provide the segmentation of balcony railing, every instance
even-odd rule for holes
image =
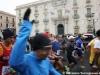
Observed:
[[[93,17],[93,14],[92,13],[88,13],[87,12],[86,17],[91,17],[89,18]]]

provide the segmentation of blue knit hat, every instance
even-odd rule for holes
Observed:
[[[51,42],[49,38],[43,34],[42,33],[37,35],[33,38],[32,43],[33,50],[41,49],[45,46],[51,45]]]

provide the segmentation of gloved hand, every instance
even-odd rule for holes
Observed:
[[[29,8],[28,8],[25,13],[23,19],[24,20],[30,21],[29,20],[29,18],[31,13],[31,9]],[[35,20],[32,20],[31,22],[32,24],[35,23]]]

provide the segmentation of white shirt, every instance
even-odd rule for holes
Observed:
[[[94,48],[99,48],[100,50],[100,40],[96,40],[95,43]]]

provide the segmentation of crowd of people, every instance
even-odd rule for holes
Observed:
[[[9,63],[8,63],[10,58],[10,53],[11,53],[11,50],[15,41],[15,38],[16,37],[15,34],[10,29],[5,29],[2,33],[3,36],[0,36],[0,75],[6,75],[5,73],[7,72],[10,72],[10,70],[7,70],[10,69]],[[7,75],[8,75],[8,74]]]
[[[19,34],[16,36],[9,28],[4,30],[2,33],[3,37],[1,35],[0,38],[0,75],[67,75],[66,72],[71,72],[74,66],[79,63],[80,61],[81,65],[80,67],[84,69],[85,67],[83,64],[85,57],[84,59],[84,55],[87,51],[88,52],[89,62],[91,68],[90,72],[99,72],[100,70],[100,28],[96,33],[96,37],[90,40],[88,44],[84,46],[83,37],[79,34],[75,36],[73,35],[68,36],[64,35],[54,35],[48,32],[42,33],[36,33],[36,35],[32,37],[29,37],[32,29],[32,25],[34,25],[35,21],[35,20],[30,21],[29,18],[31,13],[31,9],[29,8],[28,8],[25,13],[23,18],[23,22],[21,23],[21,27],[19,31]]]

